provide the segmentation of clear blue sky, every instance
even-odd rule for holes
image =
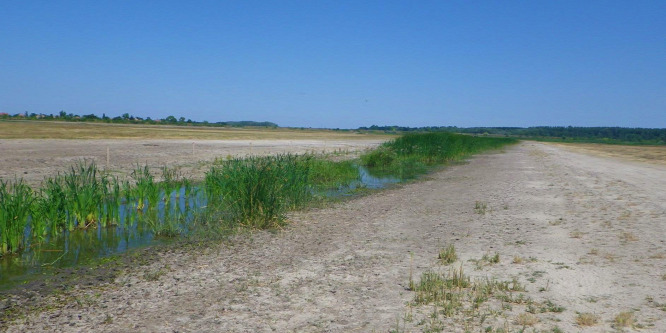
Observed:
[[[250,120],[275,122],[283,126],[349,128],[373,125],[436,126],[526,126],[549,125],[648,127],[666,127],[666,1],[244,1],[45,1],[0,1],[0,112],[72,113],[116,116],[126,112],[137,116],[161,118],[171,115],[202,121]]]

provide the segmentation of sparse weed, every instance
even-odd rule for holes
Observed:
[[[582,237],[584,233],[577,229],[571,232],[570,232],[569,236],[572,238],[577,238],[577,239]]]
[[[635,322],[634,313],[629,311],[625,312],[622,312],[615,316],[614,321],[613,323],[616,328],[619,327],[629,327],[633,326]]]
[[[454,245],[449,245],[449,246],[445,248],[440,250],[438,258],[442,264],[447,265],[452,263],[456,261],[457,257]]]
[[[486,253],[479,259],[471,259],[468,261],[474,262],[476,267],[476,269],[481,269],[486,266],[496,264],[500,262],[500,257],[499,253],[495,253],[495,254],[491,256],[490,254]]]
[[[539,322],[539,318],[536,316],[532,314],[528,313],[521,313],[516,317],[515,322],[516,324],[524,327],[527,326],[533,326],[537,323]]]
[[[486,214],[487,209],[487,205],[485,202],[477,201],[475,203],[474,210],[477,214],[484,215]]]
[[[625,243],[629,242],[638,241],[638,237],[634,234],[630,232],[622,232],[619,236],[620,240]]]
[[[596,315],[591,313],[579,313],[575,319],[577,324],[581,326],[593,326],[597,324],[599,320],[599,316]]]

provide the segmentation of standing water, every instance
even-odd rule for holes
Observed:
[[[84,229],[67,230],[58,236],[47,238],[38,243],[28,243],[22,252],[0,256],[0,290],[9,288],[28,280],[33,276],[46,274],[54,269],[63,268],[86,263],[101,258],[139,248],[162,243],[168,241],[172,237],[160,237],[190,233],[196,226],[192,225],[196,215],[206,209],[208,202],[204,189],[197,187],[189,188],[184,186],[166,196],[163,190],[157,203],[144,200],[121,203],[118,212],[118,221],[113,225],[104,227],[100,224]],[[359,179],[334,190],[330,190],[318,193],[326,197],[349,196],[358,188],[377,189],[401,182],[400,178],[388,175],[376,175],[366,168],[358,166]],[[26,239],[30,234],[30,230],[26,230]]]

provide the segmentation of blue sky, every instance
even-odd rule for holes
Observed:
[[[243,120],[272,121],[283,126],[349,128],[374,125],[433,126],[587,126],[666,127],[666,1],[169,1],[4,1],[0,3],[0,112],[56,113],[62,110],[78,114],[119,115],[126,112],[137,116],[163,118],[169,115],[207,121]]]

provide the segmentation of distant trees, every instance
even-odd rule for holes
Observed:
[[[649,144],[662,145],[666,144],[666,129],[650,128],[597,127],[556,127],[546,126],[522,128],[518,127],[475,127],[469,128],[447,127],[411,127],[389,126],[379,126],[373,125],[369,127],[360,127],[359,130],[367,130],[382,131],[388,133],[411,132],[416,131],[420,132],[443,131],[481,135],[509,136],[523,138],[530,138],[544,140],[570,142],[626,143],[631,144]]]
[[[104,113],[101,118],[94,114],[86,114],[81,116],[66,112],[62,110],[56,115],[50,114],[50,115],[30,113],[27,111],[12,115],[0,111],[0,119],[5,120],[19,119],[24,120],[44,120],[61,121],[84,122],[124,123],[137,124],[149,124],[153,125],[164,124],[183,126],[203,126],[226,127],[247,127],[251,126],[262,127],[278,127],[278,125],[271,122],[237,121],[209,123],[208,121],[199,122],[183,117],[176,118],[175,116],[171,115],[163,119],[159,119],[155,120],[148,117],[144,119],[140,117],[134,116],[128,113],[124,113],[119,116],[111,118]]]

